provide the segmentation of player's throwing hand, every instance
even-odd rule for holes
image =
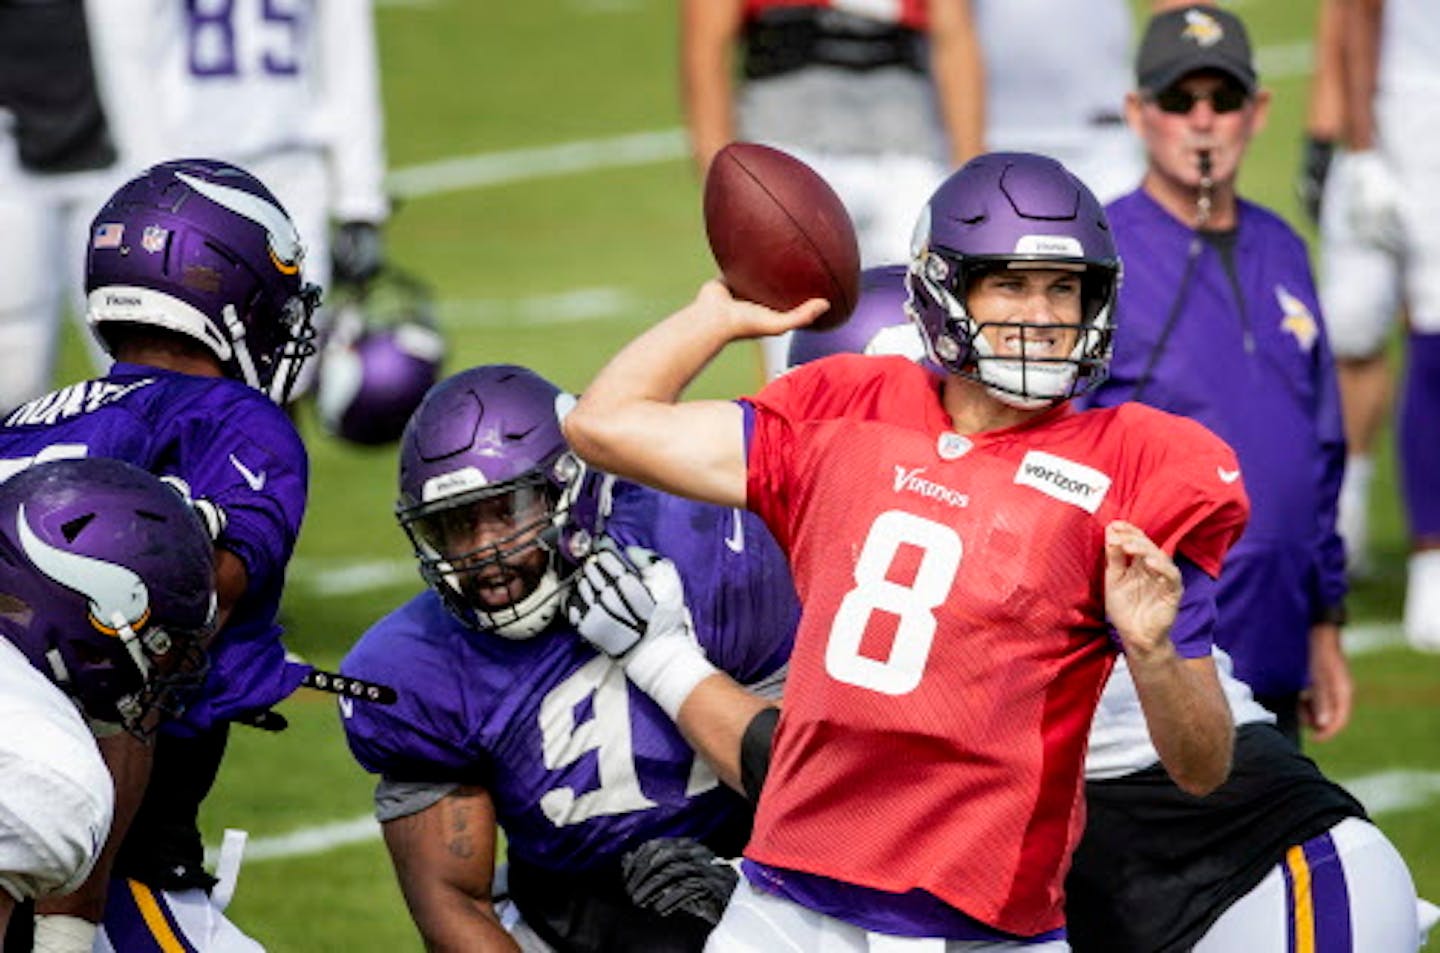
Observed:
[[[1137,527],[1127,522],[1116,520],[1107,525],[1105,533],[1105,598],[1107,614],[1119,633],[1128,656],[1142,656],[1169,646],[1168,634],[1177,612],[1183,588],[1179,570],[1173,560]]]

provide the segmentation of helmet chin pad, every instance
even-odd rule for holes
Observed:
[[[511,606],[491,611],[475,609],[477,616],[488,631],[510,640],[526,640],[539,634],[547,628],[559,610],[563,588],[554,569],[548,569],[532,592]]]

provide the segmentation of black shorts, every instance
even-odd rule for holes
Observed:
[[[743,36],[743,74],[748,81],[784,75],[809,66],[821,65],[862,72],[895,66],[922,74],[928,67],[928,47],[925,35],[913,29],[834,9],[808,6],[782,6],[767,10],[745,25]]]
[[[1190,949],[1229,906],[1260,883],[1290,847],[1320,834],[1347,817],[1366,817],[1363,807],[1347,791],[1325,778],[1316,766],[1269,724],[1250,724],[1238,729],[1231,775],[1223,786],[1203,799],[1182,792],[1159,765],[1126,777],[1086,783],[1087,825],[1066,882],[1068,937],[1075,953],[1165,953]]]

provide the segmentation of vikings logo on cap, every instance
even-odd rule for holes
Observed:
[[[1224,31],[1219,22],[1212,15],[1200,10],[1190,10],[1185,13],[1185,26],[1181,34],[1182,38],[1190,40],[1203,48],[1211,47],[1220,42],[1224,37]]]

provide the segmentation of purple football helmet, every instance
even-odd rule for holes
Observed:
[[[981,382],[995,398],[1017,407],[1038,408],[1089,391],[1106,377],[1111,353],[1112,313],[1122,269],[1103,208],[1087,187],[1053,158],[1023,153],[994,153],[976,157],[942,183],[923,210],[912,241],[912,258],[907,279],[910,303],[931,359],[947,371]],[[999,268],[1062,269],[1080,273],[1082,290],[1082,322],[1075,346],[1065,357],[997,356],[966,309],[967,291],[978,277]]]
[[[360,445],[381,445],[399,441],[406,423],[428,390],[438,381],[444,354],[444,341],[437,330],[432,292],[423,282],[393,268],[386,268],[359,295],[344,301],[331,312],[331,324],[319,356],[316,407],[321,424],[333,435]]]
[[[567,448],[559,423],[575,399],[529,369],[508,365],[483,365],[455,374],[432,388],[406,426],[400,453],[398,519],[410,538],[423,576],[454,614],[471,627],[512,639],[526,639],[541,633],[555,616],[577,564],[589,554],[608,514],[610,477],[590,470]]]
[[[315,352],[311,315],[320,298],[319,288],[302,282],[303,246],[293,223],[268,188],[239,167],[212,160],[190,159],[157,164],[123,185],[94,217],[87,250],[88,320],[103,347],[112,352],[111,329],[122,323],[159,327],[195,338],[213,352],[227,376],[246,383],[284,404],[305,361]]]
[[[124,462],[102,458],[76,458],[33,465],[0,484],[0,633],[16,645],[34,666],[70,695],[93,723],[117,724],[142,737],[152,731],[159,716],[179,712],[188,693],[202,682],[207,666],[204,645],[215,627],[216,613],[212,543],[202,524],[179,494],[150,474]]]
[[[861,273],[859,297],[854,311],[845,323],[832,330],[821,331],[804,328],[796,330],[791,337],[786,367],[793,367],[836,354],[897,355],[919,362],[926,360],[925,345],[907,310],[906,265],[888,265],[866,269]]]

